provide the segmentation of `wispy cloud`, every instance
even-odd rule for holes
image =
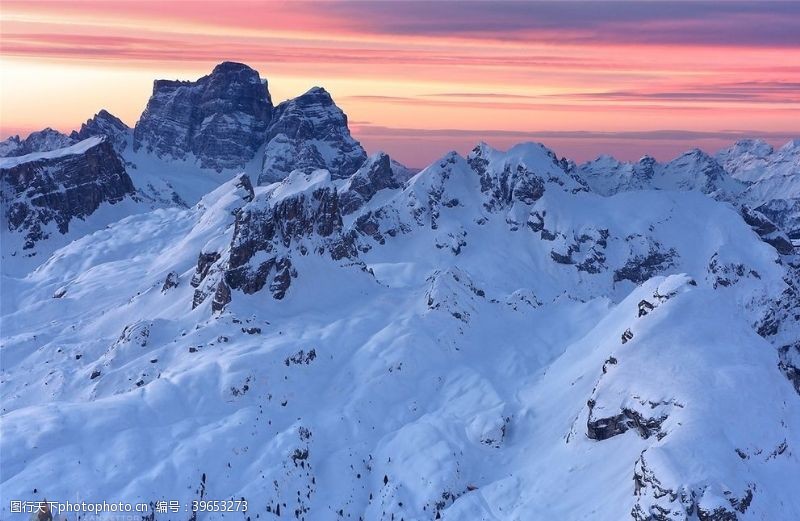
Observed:
[[[49,125],[70,128],[97,111],[99,102],[131,123],[138,118],[155,76],[186,79],[204,75],[221,60],[243,61],[259,69],[267,77],[276,100],[299,94],[313,85],[325,85],[354,121],[372,121],[375,126],[355,125],[369,146],[382,146],[417,159],[419,151],[480,138],[475,129],[494,139],[554,139],[587,153],[590,142],[631,150],[630,142],[682,146],[693,140],[728,139],[716,129],[750,127],[756,136],[771,132],[800,135],[800,1],[625,1],[605,0],[529,1],[482,0],[326,1],[185,0],[175,2],[84,0],[75,3],[56,0],[2,0],[0,59],[4,60],[0,91],[4,128],[35,128]],[[54,94],[68,101],[56,113],[41,106],[40,99]],[[45,87],[40,78],[58,71],[59,81]],[[684,129],[683,133],[653,134],[652,127]],[[530,133],[531,127],[555,129],[548,133]],[[415,128],[443,128],[437,134]]]
[[[796,137],[796,133],[777,131],[772,132],[752,129],[709,131],[696,131],[671,129],[628,131],[536,130],[525,131],[517,130],[469,129],[445,128],[441,129],[417,128],[397,128],[368,124],[354,125],[355,132],[362,136],[371,136],[425,139],[431,137],[465,137],[474,138],[478,141],[484,138],[509,138],[521,141],[540,140],[551,138],[563,138],[587,140],[608,139],[655,141],[667,140],[692,142],[701,139],[715,139],[735,141],[741,139],[755,137],[788,141]]]

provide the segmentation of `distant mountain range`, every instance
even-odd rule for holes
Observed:
[[[247,65],[225,61],[196,82],[160,80],[134,129],[103,109],[69,136],[50,129],[0,142],[0,184],[2,244],[2,494],[3,498],[145,502],[180,501],[179,512],[156,512],[147,520],[262,519],[603,519],[727,521],[800,518],[800,259],[800,140],[776,150],[761,140],[743,140],[712,156],[696,148],[665,164],[648,157],[629,164],[605,155],[580,165],[537,143],[523,143],[503,152],[481,143],[465,156],[452,152],[418,172],[379,152],[369,156],[349,132],[346,116],[322,87],[274,106],[265,81]],[[191,512],[193,500],[246,500],[248,513]],[[0,517],[16,519],[5,502]]]

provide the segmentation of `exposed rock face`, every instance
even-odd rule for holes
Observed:
[[[63,150],[63,155],[41,158],[33,154],[29,161],[21,157],[19,162],[0,162],[0,184],[5,215],[10,230],[25,233],[25,249],[31,249],[36,242],[50,236],[47,227],[52,221],[60,233],[66,233],[73,218],[83,219],[90,215],[103,203],[114,204],[129,196],[134,194],[134,186],[110,143],[100,138],[91,138],[79,144]]]
[[[661,425],[667,418],[667,416],[650,417],[646,417],[636,410],[626,408],[622,408],[619,414],[607,417],[599,418],[592,416],[592,411],[594,404],[591,400],[589,403],[590,411],[590,415],[587,424],[587,436],[591,439],[601,441],[623,433],[631,429],[635,430],[642,438],[647,439],[652,436],[661,436]]]
[[[178,287],[180,283],[179,279],[179,275],[176,271],[172,271],[168,273],[162,286],[161,292],[164,293],[168,291],[173,288]]]
[[[754,326],[758,334],[768,339],[776,345],[785,347],[785,344],[795,344],[798,336],[793,331],[793,327],[800,319],[800,265],[795,261],[789,261],[784,264],[787,270],[783,280],[785,286],[779,297],[769,304],[762,315]],[[800,367],[800,358],[793,364],[785,358],[782,363],[786,363]],[[791,353],[791,347],[785,354]]]
[[[792,198],[787,198],[772,199],[758,206],[758,210],[772,221],[779,224],[786,232],[790,239],[796,241],[800,241],[800,197]]]
[[[17,136],[10,137],[0,143],[0,157],[16,157],[38,152],[45,152],[52,151],[73,145],[76,141],[70,137],[58,131],[48,127],[40,131],[33,132],[24,140]]]
[[[791,241],[787,235],[781,230],[768,218],[762,213],[756,210],[751,209],[744,205],[740,210],[741,215],[747,224],[766,242],[774,247],[780,253],[787,256],[793,252],[793,247]]]
[[[344,234],[337,193],[327,172],[319,171],[307,177],[298,171],[284,181],[283,186],[293,185],[301,177],[306,177],[307,187],[301,191],[283,196],[273,192],[271,200],[256,200],[244,207],[237,216],[225,280],[230,287],[248,293],[256,293],[269,282],[269,289],[275,299],[283,298],[291,283],[291,279],[297,276],[291,262],[292,250],[296,249],[301,254],[307,254],[310,250],[317,254],[327,254],[334,260],[357,257],[353,237],[349,234]]]
[[[347,124],[347,116],[336,106],[328,92],[324,88],[315,87],[299,97],[284,102],[276,106],[266,140],[262,170],[257,184],[267,184],[283,179],[294,170],[300,170],[307,174],[319,169],[328,169],[333,179],[345,178],[353,174],[366,160],[366,153],[358,142],[351,137]]]
[[[790,381],[797,392],[800,396],[800,341],[793,344],[782,346],[779,350],[779,367]]]
[[[786,232],[791,239],[800,240],[800,170],[800,140],[793,140],[766,156],[763,161],[757,161],[747,154],[734,159],[734,164],[746,167],[736,171],[739,175],[746,176],[753,181],[747,192],[747,199],[751,205],[761,212]]]
[[[80,130],[71,132],[70,138],[77,142],[95,136],[106,136],[108,140],[119,153],[127,148],[131,137],[131,128],[127,126],[124,122],[104,109],[102,109],[94,116],[81,125]]]
[[[637,236],[626,237],[626,241],[631,249],[631,255],[624,266],[614,271],[614,282],[628,280],[636,284],[640,284],[673,265],[678,253],[672,249],[666,249],[658,242],[651,239]]]
[[[719,254],[715,253],[710,259],[707,270],[708,273],[707,278],[712,284],[715,289],[719,287],[727,287],[737,283],[742,279],[746,277],[760,278],[758,273],[748,268],[742,263],[729,262],[727,263],[721,260]]]
[[[267,87],[256,71],[245,65],[232,62],[223,62],[215,67],[212,73],[194,82],[186,81],[155,80],[153,93],[134,131],[134,150],[144,149],[160,156],[182,159],[193,153],[203,167],[219,170],[242,167],[251,160],[263,142],[271,117],[273,107]]]
[[[297,171],[270,190],[255,197],[247,176],[241,175],[236,182],[246,204],[235,210],[232,237],[224,251],[204,252],[200,254],[191,284],[197,288],[194,295],[193,308],[201,304],[213,293],[212,311],[221,311],[233,298],[232,290],[239,290],[246,294],[253,294],[267,287],[274,299],[283,299],[298,273],[293,264],[294,256],[323,255],[335,261],[345,260],[350,264],[361,264],[357,257],[354,234],[344,231],[337,192],[328,172],[321,170],[309,175]]]
[[[530,205],[536,202],[544,193],[547,186],[551,185],[563,190],[573,193],[587,190],[574,175],[567,171],[552,151],[540,144],[529,143],[517,146],[505,153],[495,150],[485,144],[481,143],[473,149],[467,157],[467,161],[471,169],[479,176],[480,188],[487,200],[483,206],[488,210],[496,210],[507,208],[515,203]]]
[[[20,139],[19,135],[14,135],[0,142],[0,157],[7,157],[16,155],[22,146],[24,140]]]
[[[379,191],[387,189],[397,189],[401,187],[404,180],[402,175],[403,171],[398,172],[387,154],[380,152],[369,157],[362,167],[352,176],[339,192],[341,210],[343,215],[351,214],[374,197]]]
[[[649,462],[649,457],[656,457],[660,455],[650,456],[650,450],[645,450],[635,464],[634,475],[634,484],[637,501],[630,514],[635,521],[669,521],[698,519],[702,521],[737,521],[749,508],[754,496],[755,485],[750,484],[741,491],[735,492],[716,485],[676,486],[666,483],[665,479],[659,478]]]

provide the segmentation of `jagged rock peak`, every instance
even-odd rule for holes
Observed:
[[[202,167],[218,170],[240,168],[251,161],[264,140],[272,115],[273,106],[266,82],[261,80],[257,71],[243,64],[232,62],[223,62],[215,67],[211,74],[194,81],[155,80],[153,93],[134,131],[134,150],[144,149],[159,156],[185,160],[192,153]]]
[[[80,141],[95,136],[107,136],[109,140],[114,146],[115,149],[120,152],[127,147],[131,130],[124,122],[109,112],[105,109],[101,109],[98,113],[81,125],[80,129],[71,133],[70,138],[76,141]]]
[[[368,158],[358,171],[349,178],[340,190],[340,204],[343,216],[352,213],[374,197],[379,191],[387,189],[399,189],[408,178],[408,170],[392,160],[386,153],[379,151]]]
[[[315,87],[296,98],[285,101],[277,106],[268,132],[261,173],[257,184],[268,184],[284,178],[293,170],[298,169],[306,173],[319,169],[327,169],[334,179],[343,179],[353,174],[366,161],[366,153],[358,141],[352,138],[348,126],[347,116],[334,102],[329,93],[323,88]]]
[[[499,209],[515,202],[531,204],[542,196],[546,187],[551,185],[570,192],[585,191],[585,187],[580,180],[567,169],[565,163],[559,160],[553,151],[540,143],[526,142],[514,146],[506,152],[499,151],[484,143],[480,143],[471,151],[466,160],[470,167],[480,178],[480,190],[488,199],[484,206],[488,209]]]
[[[246,176],[239,176],[235,186],[240,199],[248,202],[232,212],[235,217],[232,237],[228,246],[217,250],[201,252],[192,284],[196,289],[193,299],[193,309],[213,294],[212,311],[221,311],[233,298],[232,289],[249,295],[267,287],[275,299],[281,300],[298,274],[294,258],[312,254],[328,257],[334,261],[346,259],[349,264],[356,262],[357,255],[353,234],[344,232],[335,184],[326,170],[318,170],[310,174],[295,170],[285,179],[255,194]]]
[[[86,132],[91,130],[96,127],[103,128],[107,126],[122,130],[127,130],[131,129],[122,120],[115,116],[105,109],[101,109],[98,113],[81,125],[81,129],[78,131],[72,131],[74,135],[83,136]],[[97,134],[90,134],[83,138],[90,137]]]

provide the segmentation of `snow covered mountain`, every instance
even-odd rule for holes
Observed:
[[[481,143],[465,156],[451,152],[416,174],[379,152],[368,157],[347,131],[346,118],[321,88],[273,108],[262,82],[241,64],[222,64],[202,80],[159,87],[134,131],[103,111],[70,137],[69,147],[0,160],[2,199],[2,418],[0,495],[4,498],[141,502],[179,501],[180,509],[141,516],[151,520],[273,519],[454,520],[566,519],[723,521],[800,518],[800,303],[800,262],[782,227],[754,198],[758,181],[777,177],[793,183],[792,146],[778,153],[742,143],[715,157],[694,150],[663,166],[650,157],[630,165],[606,156],[578,167],[540,144],[524,143],[503,152]],[[248,512],[191,512],[192,500],[245,500]],[[26,519],[2,502],[2,519]],[[257,94],[241,105],[238,89]]]
[[[776,151],[766,142],[752,139],[739,141],[729,148],[718,152],[714,158],[696,148],[663,165],[646,156],[636,163],[621,162],[609,156],[603,156],[576,167],[577,172],[597,194],[609,195],[625,190],[636,190],[647,188],[670,190],[697,190],[715,198],[749,206],[782,228],[792,240],[800,240],[800,171],[800,144],[798,140],[791,141]]]
[[[67,236],[75,220],[85,220],[103,206],[111,206],[134,197],[134,186],[122,163],[110,143],[103,136],[86,139],[65,148],[13,157],[0,158],[0,198],[4,207],[0,221],[3,227],[3,264],[15,265],[12,256],[33,257],[38,242],[49,239],[55,244],[64,244],[62,237]]]
[[[0,157],[21,156],[37,152],[44,152],[56,150],[74,144],[74,140],[62,133],[48,127],[40,131],[32,133],[24,140],[17,136],[10,137],[0,143]]]

